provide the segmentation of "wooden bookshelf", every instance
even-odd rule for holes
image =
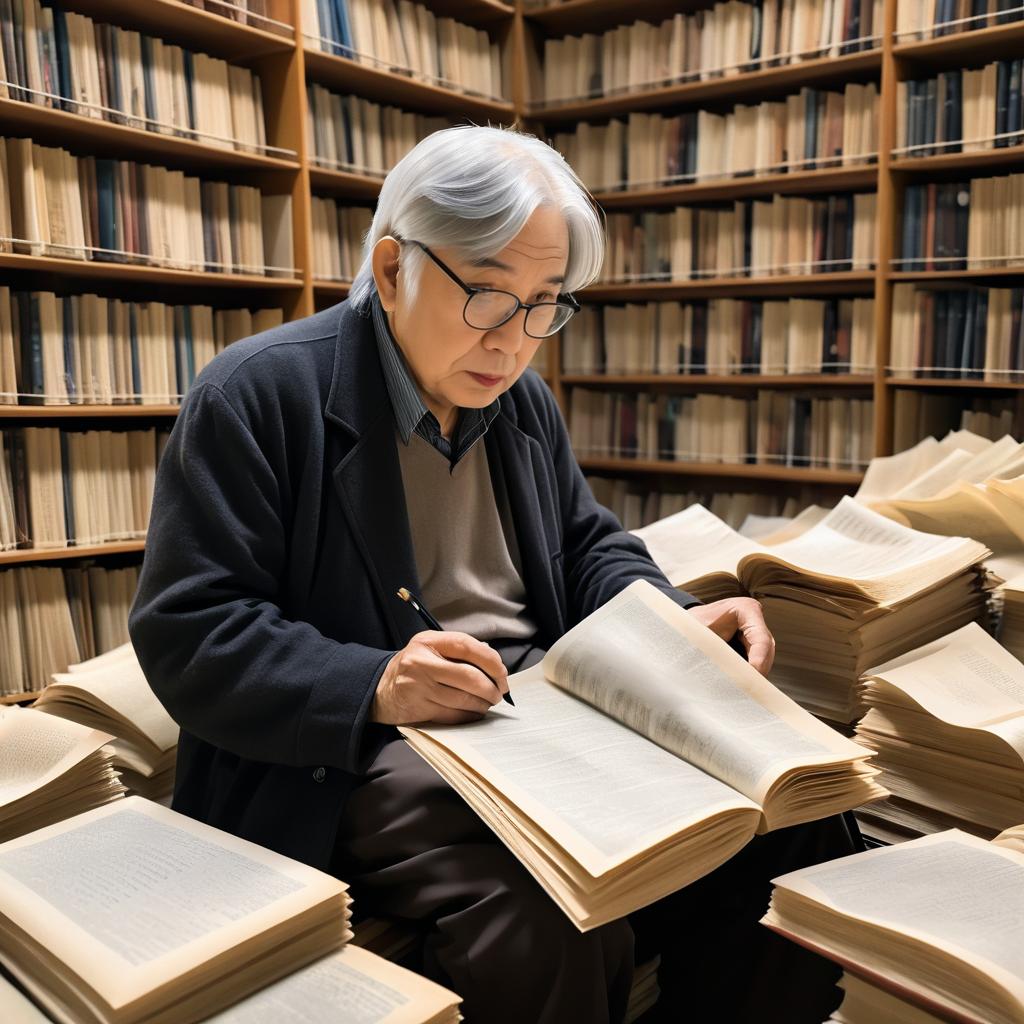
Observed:
[[[143,553],[146,542],[140,541],[125,541],[94,545],[78,545],[61,548],[28,548],[0,552],[0,567],[46,561],[91,558],[107,555]]]
[[[773,388],[813,387],[873,389],[874,377],[868,374],[743,374],[586,374],[562,373],[559,378],[563,384],[612,387],[655,386],[695,389],[707,387],[730,388],[767,387]]]
[[[586,471],[600,470],[618,473],[648,473],[669,474],[699,477],[726,477],[734,480],[751,479],[833,485],[848,487],[857,485],[863,477],[863,471],[791,467],[782,465],[716,462],[697,462],[585,456],[578,459],[581,468]]]

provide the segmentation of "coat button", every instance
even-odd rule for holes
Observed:
[[[316,782],[323,782],[326,776],[326,772],[324,766],[318,766],[313,773],[313,777]]]

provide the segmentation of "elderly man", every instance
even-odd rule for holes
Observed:
[[[459,723],[486,714],[508,688],[508,673],[532,665],[556,638],[635,579],[647,579],[727,640],[737,633],[756,668],[767,670],[774,646],[755,601],[736,599],[704,606],[670,586],[639,542],[596,502],[575,461],[560,411],[540,378],[527,367],[536,350],[579,309],[571,294],[597,277],[605,246],[600,212],[565,160],[538,139],[511,131],[471,126],[434,133],[411,151],[385,179],[350,300],[313,316],[234,344],[202,372],[185,400],[158,472],[145,561],[129,628],[151,687],[181,727],[174,808],[350,880],[358,911],[402,918],[423,931],[421,969],[459,992],[469,1021],[602,1023],[622,1019],[635,957],[663,951],[664,1019],[767,1019],[820,1021],[833,1002],[830,971],[789,971],[803,957],[757,925],[772,874],[854,849],[840,819],[761,838],[717,872],[640,914],[581,935],[477,816],[400,739],[394,725],[421,721]],[[395,592],[405,585],[419,594],[445,628],[429,632]]]

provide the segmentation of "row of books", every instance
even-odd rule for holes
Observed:
[[[551,141],[593,191],[609,191],[709,181],[743,175],[794,172],[867,163],[877,154],[878,94],[875,84],[849,83],[841,93],[805,88],[781,101],[767,101],[754,105],[738,105],[729,113],[719,114],[707,110],[691,111],[672,116],[639,112],[630,113],[627,121],[613,119],[606,125],[579,124],[573,133],[556,133]]]
[[[127,619],[138,581],[139,567],[110,568],[88,563],[79,563],[69,567],[13,567],[0,571],[0,626],[4,640],[4,656],[0,661],[0,695],[13,695],[38,691],[48,684],[53,673],[66,672],[71,665],[128,642]]]
[[[77,157],[64,149],[37,145],[25,138],[0,139],[0,251],[108,262],[152,264],[175,269],[273,275],[294,273],[290,194],[267,195],[255,187],[208,180],[156,165],[91,156]]]
[[[145,538],[152,501],[156,467],[170,432],[169,428],[110,430],[66,430],[54,427],[31,427],[0,430],[0,550],[19,548],[53,549]]]
[[[544,40],[544,99],[548,103],[732,75],[815,58],[844,54],[876,46],[882,29],[881,0],[761,0],[755,4],[730,0],[690,14],[678,13],[658,24],[640,20],[607,31]]]
[[[900,0],[897,6],[896,36],[899,43],[907,43],[928,38],[983,29],[1024,20],[1024,4],[1019,0]]]
[[[985,438],[994,439],[1007,435],[1024,436],[1024,409],[1019,398],[1013,397],[986,398],[975,395],[964,396],[915,388],[900,388],[895,391],[893,403],[893,449],[899,451],[910,448],[926,436],[943,436],[949,431],[966,430]]]
[[[904,200],[900,258],[895,262],[899,269],[907,271],[981,269],[1019,264],[1024,256],[1024,173],[975,179],[966,182],[941,182],[906,186]]]
[[[5,30],[0,33],[0,95],[132,127],[194,139],[208,145],[237,150],[261,150],[267,146],[260,76],[247,68],[168,43],[159,38],[98,21],[64,8],[63,3],[34,0],[2,0],[0,4]]]
[[[283,323],[282,309],[218,309],[200,305],[172,305],[156,302],[138,303],[89,294],[60,296],[50,292],[17,292],[0,286],[0,404],[49,405],[86,404],[175,404],[183,397],[199,372],[229,343]]]
[[[889,366],[894,374],[942,378],[968,378],[1013,382],[1024,379],[1024,288],[994,288],[976,287],[954,290],[932,290],[901,283],[894,286],[892,304],[892,328]]]
[[[338,94],[314,83],[307,83],[307,137],[310,158],[317,164],[330,169],[382,177],[422,139],[433,132],[450,126],[450,121],[445,118],[404,111],[396,107],[378,104],[354,95]]]
[[[562,369],[565,374],[601,373],[722,374],[863,373],[874,372],[874,299],[837,299],[745,300],[725,298],[684,303],[674,302],[585,305],[561,332]]]
[[[250,25],[261,29],[281,32],[281,23],[274,18],[273,0],[183,0],[187,5],[215,14],[243,25]]]
[[[907,156],[926,156],[936,153],[971,152],[1018,145],[1024,140],[1024,105],[1021,94],[1024,59],[993,62],[980,69],[955,69],[942,72],[933,78],[899,81],[897,88],[897,153]]]
[[[596,390],[574,386],[569,397],[569,433],[577,458],[622,458],[690,462],[779,465],[810,468],[849,469],[866,465],[873,453],[873,406],[871,400],[813,396],[760,388],[752,398],[706,393],[692,395]]]
[[[447,17],[436,16],[426,5],[405,0],[302,0],[303,29],[308,46],[384,70],[406,75],[473,95],[499,99],[505,94],[501,51],[485,31]]]
[[[808,198],[776,195],[770,199],[739,200],[725,208],[678,207],[668,212],[646,211],[611,213],[607,216],[608,247],[600,281],[607,282],[699,279],[707,277],[738,277],[828,273],[869,269],[875,264],[876,196],[872,193]]]
[[[333,199],[311,196],[312,224],[312,246],[313,262],[318,280],[352,281],[361,263],[363,255],[363,240],[372,224],[373,210],[369,207],[348,205]]]

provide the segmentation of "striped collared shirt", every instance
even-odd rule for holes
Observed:
[[[371,298],[371,310],[380,359],[399,434],[404,444],[408,445],[413,432],[418,434],[449,460],[450,472],[458,462],[486,432],[499,410],[500,404],[497,399],[484,409],[460,408],[453,441],[444,438],[437,419],[424,403],[407,363],[391,331],[387,316],[380,302],[379,295],[374,291]]]

